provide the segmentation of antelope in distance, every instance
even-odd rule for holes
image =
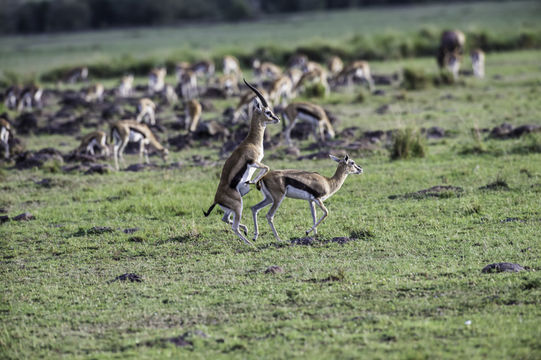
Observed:
[[[101,155],[105,155],[106,157],[110,157],[110,151],[106,143],[107,141],[107,134],[103,131],[99,130],[90,133],[83,137],[79,146],[76,151],[79,153],[88,154],[94,156],[96,152],[96,149],[98,149]]]
[[[272,82],[269,94],[269,98],[274,106],[280,105],[284,106],[292,98],[293,86],[292,81],[289,76],[283,75],[278,78]]]
[[[230,74],[225,75],[225,74],[217,78],[217,86],[225,92],[226,96],[231,96],[236,93],[238,93],[239,89],[237,76]]]
[[[133,88],[134,76],[130,74],[122,77],[120,84],[117,89],[117,95],[120,97],[129,97],[131,96],[133,92]]]
[[[242,95],[241,96],[239,102],[236,107],[233,116],[233,123],[237,123],[241,118],[246,119],[251,119],[253,115],[253,108],[252,103],[257,96],[252,90],[250,90]],[[259,93],[266,99],[271,99],[265,89],[258,89]]]
[[[0,117],[0,145],[2,145],[4,150],[4,159],[7,159],[6,160],[10,158],[9,139],[12,131],[11,125],[7,120],[2,117]]]
[[[159,93],[163,91],[165,86],[165,78],[167,74],[167,71],[165,67],[156,68],[151,71],[149,75],[148,84],[148,90],[149,94]]]
[[[12,110],[16,110],[20,112],[24,110],[31,111],[34,106],[41,107],[41,100],[43,92],[42,88],[35,85],[32,85],[22,88],[19,86],[12,86],[7,89],[5,93],[5,104],[8,109]]]
[[[87,67],[78,67],[69,71],[64,77],[65,82],[66,82],[71,84],[79,82],[88,80],[89,71]]]
[[[86,91],[84,98],[85,101],[90,103],[93,102],[101,101],[103,100],[104,88],[102,84],[101,83],[97,83],[90,86]]]
[[[242,75],[242,72],[241,72],[239,60],[235,57],[230,55],[226,55],[223,59],[223,74],[226,75],[232,75],[238,78]]]
[[[169,105],[172,105],[177,103],[179,99],[174,87],[171,85],[166,83],[164,91],[164,95],[165,99]]]
[[[361,81],[367,84],[369,90],[373,92],[374,86],[374,82],[371,75],[370,68],[368,62],[364,61],[354,61],[354,62],[345,67],[336,77],[336,80],[340,83],[346,83],[348,87],[351,87],[353,83],[356,79]]]
[[[197,76],[191,69],[187,69],[177,71],[178,83],[180,90],[181,95],[184,100],[192,99],[198,96]]]
[[[200,77],[206,78],[205,79],[208,84],[209,79],[215,74],[215,65],[213,61],[209,60],[203,60],[191,65],[190,69],[197,75],[202,76]]]
[[[185,129],[190,132],[195,132],[197,128],[202,112],[202,105],[197,99],[192,99],[185,102]]]
[[[320,84],[324,87],[325,91],[324,95],[328,96],[330,92],[330,88],[328,83],[326,70],[321,66],[317,67],[313,67],[312,70],[303,73],[303,74],[295,86],[294,93],[297,93],[303,90],[307,85],[312,84]]]
[[[340,73],[344,68],[344,64],[340,57],[336,56],[332,56],[327,63],[327,67],[331,77],[334,77]]]
[[[272,205],[266,216],[268,222],[277,240],[281,240],[275,228],[273,220],[276,212],[285,197],[304,200],[309,202],[313,223],[312,227],[306,231],[306,235],[313,231],[317,236],[317,227],[328,215],[328,209],[324,206],[323,202],[337,192],[342,186],[349,174],[362,174],[364,170],[346,155],[343,159],[330,155],[331,159],[337,162],[338,166],[334,175],[330,178],[317,173],[299,170],[274,170],[270,171],[257,183],[257,187],[264,195],[265,199],[251,208],[253,217],[255,230],[253,240],[257,239],[259,232],[257,221],[257,215],[260,210],[271,204]],[[315,204],[324,212],[322,216],[318,221],[317,219]]]
[[[452,73],[454,79],[456,80],[459,74],[461,57],[463,52],[463,48],[465,43],[465,34],[458,30],[454,30],[452,31],[444,31],[442,34],[437,54],[437,62],[440,70],[445,69]]]
[[[143,98],[139,100],[137,107],[138,115],[135,122],[141,123],[143,122],[152,125],[156,125],[155,114],[156,105],[152,100],[148,98]]]
[[[292,130],[299,120],[308,122],[311,124],[315,141],[325,142],[325,133],[328,139],[334,138],[335,132],[331,123],[324,109],[317,105],[305,102],[296,102],[288,105],[285,109],[283,114],[285,123],[286,121],[288,124],[285,130],[285,137],[287,145],[291,145],[292,144],[290,136]]]
[[[144,153],[146,163],[149,164],[148,153],[148,146],[151,146],[159,152],[164,162],[167,161],[168,150],[159,143],[152,132],[147,125],[131,120],[123,120],[112,125],[111,130],[111,139],[113,143],[113,153],[115,164],[115,168],[119,171],[119,158],[124,163],[123,151],[129,142],[139,142],[139,150],[140,162],[142,163]]]
[[[222,219],[226,223],[231,225],[234,233],[246,244],[252,245],[250,241],[240,233],[239,228],[248,233],[247,227],[240,223],[243,209],[243,202],[242,197],[247,194],[250,190],[249,184],[255,184],[269,171],[269,167],[261,163],[264,156],[263,140],[265,131],[267,124],[277,124],[281,120],[273,113],[266,100],[257,89],[249,84],[245,80],[246,85],[257,95],[253,102],[253,115],[251,119],[250,129],[248,134],[226,161],[223,167],[218,187],[214,198],[214,202],[207,211],[203,211],[205,216],[208,216],[216,205],[220,206],[224,212]],[[251,178],[258,169],[259,173],[252,182]],[[233,220],[230,219],[233,214]]]
[[[254,76],[256,80],[260,85],[265,80],[269,80],[274,81],[282,75],[282,71],[279,66],[269,62],[263,62],[263,63],[256,59],[253,61],[252,66],[254,72]]]
[[[470,56],[472,64],[473,72],[474,76],[480,79],[483,79],[485,74],[485,53],[480,49],[476,49],[471,52]]]
[[[14,85],[7,88],[4,94],[4,103],[6,107],[10,110],[13,110],[18,109],[19,105],[19,98],[22,91],[22,88],[18,85]]]

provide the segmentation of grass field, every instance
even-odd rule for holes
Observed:
[[[491,128],[502,123],[541,125],[541,82],[540,51],[488,54],[486,80],[467,78],[455,85],[408,92],[396,86],[381,86],[382,96],[364,94],[364,101],[356,102],[360,89],[335,93],[320,102],[340,120],[337,131],[356,125],[359,131],[439,126],[446,130],[445,138],[426,140],[427,157],[391,162],[387,144],[376,144],[373,150],[354,150],[350,154],[364,169],[363,175],[351,175],[339,192],[325,202],[330,213],[312,243],[298,243],[312,222],[307,202],[285,199],[274,220],[284,243],[275,242],[262,210],[259,217],[260,237],[253,247],[243,245],[222,221],[219,209],[206,218],[200,212],[211,204],[223,162],[218,141],[196,143],[190,150],[172,151],[169,163],[181,162],[179,170],[163,166],[158,157],[150,157],[157,167],[143,172],[118,171],[103,175],[61,172],[60,168],[16,170],[11,163],[0,163],[0,210],[12,217],[28,210],[35,220],[0,224],[0,359],[43,358],[162,358],[457,359],[541,359],[541,133],[505,140],[489,139],[486,132],[477,140],[470,130]],[[26,54],[12,50],[7,58],[0,54],[3,68],[18,71],[18,62],[36,65],[36,71],[83,58],[93,59],[90,43],[126,36],[129,30],[100,34],[58,35],[48,45],[28,46]],[[265,152],[264,163],[273,168],[303,168],[331,176],[336,167],[329,159],[299,161],[279,147]],[[512,27],[532,22],[536,3],[501,3],[497,14],[530,9],[510,18],[493,15],[486,23]],[[53,146],[64,153],[78,146],[75,137],[63,135],[30,135],[22,138],[28,151]],[[406,67],[436,72],[435,59],[424,58],[372,63],[373,73],[390,73]],[[390,198],[438,185],[461,186],[463,193],[445,193],[442,197]],[[424,7],[425,15],[444,10],[449,24],[467,9],[487,9],[490,4]],[[212,26],[227,30],[228,39],[249,39],[255,47],[257,35],[243,30],[256,28],[258,24]],[[480,269],[494,262],[513,262],[529,268],[527,272],[484,274]],[[253,230],[250,208],[263,197],[254,190],[245,197],[243,222]],[[151,30],[152,36],[192,33],[194,39],[205,38],[203,29]],[[235,100],[212,101],[217,110],[203,115],[204,121],[215,118]],[[369,10],[374,24],[397,15],[396,10]],[[0,45],[32,44],[38,37],[0,39]],[[116,57],[112,42],[105,41],[97,56]],[[402,16],[404,32],[417,30],[416,17]],[[142,282],[111,281],[125,272],[140,275]],[[314,152],[311,139],[298,143],[302,156]],[[162,39],[156,45],[156,54],[176,51]],[[158,114],[158,121],[172,118],[173,110],[167,107]],[[200,154],[209,165],[196,167],[192,156]],[[75,43],[73,57],[65,57],[68,40]],[[473,24],[475,11],[468,10],[463,25]],[[280,266],[284,272],[274,274],[265,272],[269,266]],[[509,187],[479,188],[498,181]],[[341,244],[331,239],[348,236],[351,241]],[[269,126],[267,131],[277,135],[281,126]],[[128,163],[138,162],[136,155],[127,155]],[[332,13],[354,18],[357,13]],[[314,14],[303,20],[309,22],[321,14]],[[330,147],[325,149],[335,153],[344,149]],[[387,104],[387,112],[376,112]]]

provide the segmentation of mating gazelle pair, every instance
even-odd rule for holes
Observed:
[[[346,156],[344,159],[332,158],[339,163],[338,168],[334,176],[330,178],[311,172],[292,170],[269,171],[269,167],[261,163],[264,155],[263,143],[264,133],[267,124],[277,124],[280,120],[272,111],[263,95],[255,88],[245,81],[246,85],[256,94],[253,104],[253,114],[248,135],[225,162],[213,203],[203,215],[208,216],[215,206],[219,205],[224,211],[223,221],[231,225],[234,232],[247,244],[252,244],[238,229],[242,229],[247,236],[248,231],[247,227],[240,223],[243,209],[243,198],[250,190],[249,184],[256,184],[265,196],[264,200],[252,208],[255,225],[254,241],[258,238],[257,213],[267,205],[273,204],[267,216],[270,225],[276,238],[280,240],[273,223],[274,214],[285,197],[304,199],[309,201],[314,224],[307,234],[312,231],[317,232],[316,228],[329,213],[322,202],[339,190],[348,174],[362,174],[362,169]],[[316,221],[315,204],[322,209],[324,215]],[[258,169],[258,174],[254,180],[250,180]]]

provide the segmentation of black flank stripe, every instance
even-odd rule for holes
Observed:
[[[230,188],[235,189],[241,180],[248,167],[249,163],[250,164],[254,162],[252,160],[248,160],[244,165],[237,173],[232,180],[230,184]]]
[[[298,110],[299,113],[303,113],[312,117],[319,119],[319,115],[303,107],[299,107]]]
[[[285,177],[285,182],[286,186],[290,185],[296,188],[307,192],[313,195],[314,197],[319,198],[323,196],[324,195],[320,193],[303,183],[295,179],[287,177]]]
[[[138,133],[144,137],[145,139],[146,137],[146,135],[142,132],[137,130],[137,129],[130,127],[130,131],[132,131]]]

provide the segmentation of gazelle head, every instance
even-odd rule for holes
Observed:
[[[161,155],[161,156],[164,162],[166,162],[168,159],[169,152],[168,149],[164,148],[160,151]]]
[[[272,108],[268,105],[267,101],[261,93],[255,87],[251,85],[244,79],[245,84],[253,91],[256,95],[253,102],[253,108],[254,114],[259,114],[258,118],[263,122],[262,126],[266,126],[266,124],[276,124],[280,122],[280,120],[273,112]]]
[[[354,160],[350,159],[348,155],[347,155],[342,159],[332,155],[329,155],[331,159],[339,163],[339,167],[344,167],[347,174],[362,174],[363,172],[363,168],[354,163]]]

